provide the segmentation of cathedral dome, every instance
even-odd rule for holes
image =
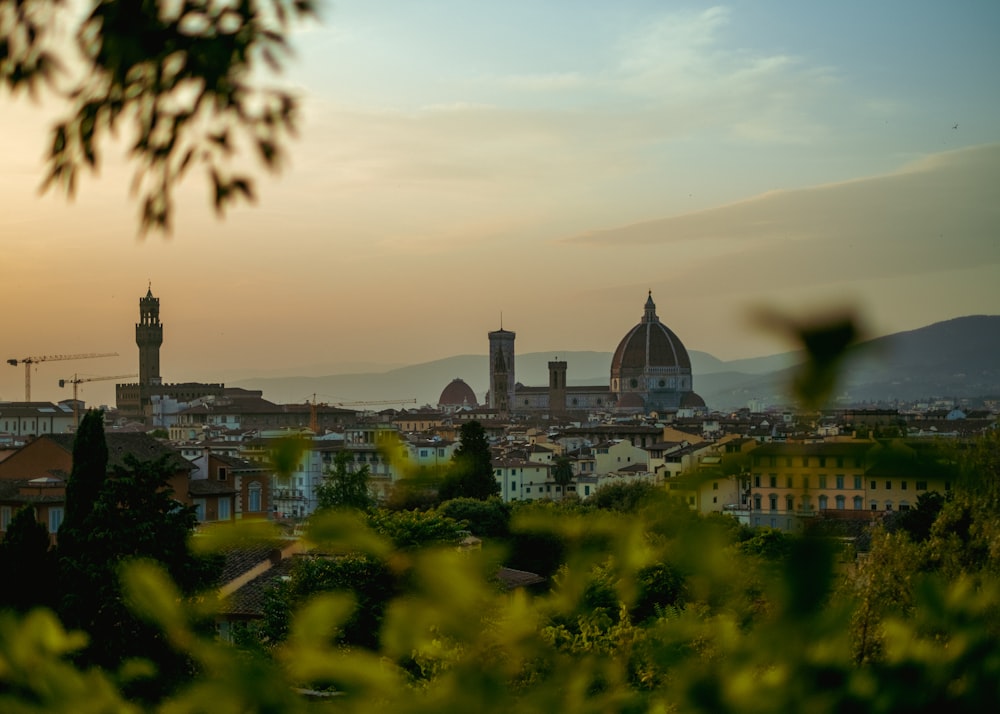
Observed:
[[[613,378],[622,374],[622,370],[629,371],[636,370],[643,371],[653,368],[672,368],[690,371],[691,365],[687,351],[680,339],[666,326],[657,317],[650,293],[645,305],[644,315],[641,321],[628,332],[620,342],[613,356],[611,368]]]
[[[630,330],[619,343],[612,360],[610,390],[617,395],[619,409],[633,410],[641,406],[648,412],[676,412],[686,400],[701,400],[695,394],[692,398],[692,370],[688,352],[678,337],[660,321],[650,292],[645,305],[642,320]]]
[[[438,406],[445,406],[462,407],[460,406],[475,407],[478,405],[474,392],[470,386],[460,378],[456,378],[446,386],[442,392],[438,401]]]

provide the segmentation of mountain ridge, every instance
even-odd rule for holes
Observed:
[[[868,340],[855,347],[848,356],[838,395],[841,401],[905,400],[936,396],[979,397],[1000,392],[1000,316],[970,315]],[[417,405],[436,404],[442,390],[456,377],[465,380],[481,402],[489,386],[488,356],[463,354],[378,372],[359,372],[309,376],[244,378],[232,385],[264,391],[264,397],[279,403],[301,403],[313,398],[330,404],[367,401],[416,400]],[[703,351],[690,350],[695,389],[712,409],[730,409],[745,406],[751,399],[773,404],[791,401],[785,385],[800,356],[795,351],[725,362]],[[558,353],[568,363],[567,384],[581,386],[608,385],[612,352],[572,351]],[[518,381],[528,386],[547,385],[551,351],[517,354],[515,368]]]

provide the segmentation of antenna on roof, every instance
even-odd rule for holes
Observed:
[[[502,331],[503,327],[503,314],[501,310],[500,312],[500,328]]]

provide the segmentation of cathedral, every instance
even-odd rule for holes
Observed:
[[[573,412],[603,411],[638,414],[671,414],[683,409],[705,409],[704,400],[694,392],[690,359],[684,345],[672,330],[660,321],[650,292],[645,304],[642,319],[624,335],[613,354],[608,387],[570,386],[566,384],[567,362],[556,360],[549,362],[549,385],[544,387],[526,387],[516,382],[514,367],[514,349],[515,333],[502,328],[489,333],[490,390],[486,402],[501,415],[544,412],[556,416]]]

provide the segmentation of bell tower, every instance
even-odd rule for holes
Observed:
[[[139,349],[139,378],[140,390],[161,383],[159,351],[163,341],[163,326],[159,318],[159,299],[153,296],[150,286],[145,297],[140,298],[140,321],[135,325],[136,343]]]
[[[514,359],[514,345],[516,334],[502,328],[488,333],[490,349],[490,380],[489,407],[497,410],[500,415],[504,417],[509,416],[513,407],[515,382]]]

